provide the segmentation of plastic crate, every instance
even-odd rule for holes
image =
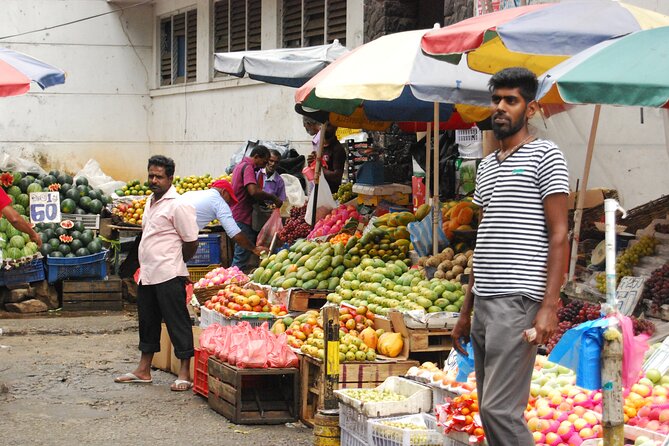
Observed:
[[[368,417],[372,418],[387,417],[412,414],[424,412],[429,413],[432,408],[432,393],[429,387],[424,386],[418,383],[399,377],[391,376],[375,389],[382,390],[386,389],[405,396],[405,400],[394,402],[365,402],[349,397],[348,392],[353,389],[336,390],[335,393],[341,401]]]
[[[2,281],[5,286],[10,286],[25,283],[37,282],[45,279],[45,269],[43,260],[41,259],[35,259],[30,262],[8,270],[4,270]]]
[[[340,446],[368,446],[367,441],[359,437],[352,432],[349,431],[343,427],[340,427]]]
[[[220,238],[220,234],[208,234],[206,235],[202,235],[198,237],[198,247],[194,256],[187,263],[188,266],[194,266],[198,265],[202,266],[216,264],[221,264]]]
[[[84,224],[85,229],[96,230],[100,229],[100,215],[92,214],[61,214],[61,220],[70,220],[73,222],[80,222]]]
[[[107,274],[107,269],[105,260],[108,250],[102,250],[101,252],[87,256],[69,258],[63,257],[47,257],[48,282],[53,283],[63,279],[86,278],[90,278],[103,279]]]
[[[193,392],[207,398],[208,396],[208,361],[210,354],[205,349],[199,348],[195,349],[194,361]]]
[[[189,278],[191,282],[195,283],[202,278],[204,278],[206,274],[216,268],[220,267],[220,264],[213,264],[206,266],[193,266],[187,268],[189,273]]]
[[[367,439],[368,437],[368,422],[370,419],[366,416],[347,404],[339,403],[339,423],[341,428],[356,435],[355,437]]]
[[[443,435],[438,432],[435,417],[427,414],[417,414],[408,416],[400,417],[377,419],[370,419],[368,422],[368,442],[370,446],[442,446],[443,442]],[[384,422],[393,422],[412,423],[418,425],[424,425],[427,429],[408,429],[385,425]]]

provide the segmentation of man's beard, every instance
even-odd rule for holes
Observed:
[[[515,134],[522,129],[525,124],[524,120],[520,119],[515,123],[512,121],[508,124],[499,124],[495,122],[495,114],[491,118],[491,122],[492,128],[494,135],[498,140],[502,140],[511,136]]]

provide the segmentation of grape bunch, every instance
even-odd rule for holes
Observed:
[[[358,196],[354,192],[353,194],[352,188],[354,183],[348,182],[346,183],[342,183],[339,187],[337,192],[333,194],[333,198],[341,204],[345,203]]]
[[[645,283],[642,298],[652,300],[652,306],[654,311],[659,312],[659,308],[664,304],[669,303],[669,264],[666,264],[661,267],[653,271],[650,278]]]
[[[655,246],[659,243],[654,237],[646,236],[642,236],[638,242],[624,250],[616,259],[616,278],[618,283],[623,276],[633,276],[633,267],[639,263],[639,259],[645,256],[649,256],[655,254]],[[602,272],[596,276],[597,288],[602,293],[606,293],[606,274]]]
[[[566,331],[570,329],[574,325],[569,321],[563,321],[558,324],[558,328],[554,332],[545,344],[548,353],[550,353],[559,341]]]
[[[669,224],[665,224],[659,223],[655,225],[655,231],[659,233],[665,234],[669,234]]]
[[[656,328],[654,323],[648,320],[644,319],[639,319],[633,316],[631,319],[633,323],[633,327],[634,335],[636,336],[643,333],[647,334],[651,337],[655,332]]]
[[[589,320],[600,318],[601,306],[577,300],[572,300],[565,306],[559,309],[557,314],[559,321],[558,327],[546,343],[547,352],[550,353],[566,331],[573,327]]]
[[[312,228],[305,220],[305,217],[307,205],[300,207],[293,207],[290,211],[290,216],[283,228],[279,234],[279,237],[282,241],[291,245],[298,239],[306,237],[311,232]]]

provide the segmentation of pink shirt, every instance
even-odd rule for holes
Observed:
[[[145,207],[142,226],[143,232],[138,254],[140,266],[140,284],[145,285],[151,285],[163,283],[176,277],[189,275],[186,265],[183,260],[182,249],[183,242],[191,242],[198,239],[198,229],[195,209],[181,200],[176,199],[180,196],[172,185],[161,199],[152,204],[153,194],[148,198]]]
[[[252,216],[254,199],[249,194],[246,188],[249,184],[257,184],[256,169],[253,159],[249,157],[245,157],[233,170],[232,179],[232,184],[235,195],[238,199],[238,203],[231,208],[233,217],[236,221],[250,226],[252,223]]]

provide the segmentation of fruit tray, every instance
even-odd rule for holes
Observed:
[[[352,389],[337,390],[334,392],[342,402],[354,408],[359,412],[370,418],[386,417],[424,412],[429,413],[432,408],[432,391],[427,387],[412,381],[400,377],[390,376],[379,386],[375,388],[379,390],[389,390],[405,396],[406,400],[391,402],[366,402],[350,397],[347,392]]]
[[[368,438],[368,431],[369,427],[368,424],[369,418],[352,407],[346,404],[339,403],[339,421],[340,427],[354,434],[359,438]]]
[[[434,416],[427,414],[417,414],[410,416],[380,419],[372,419],[368,421],[368,444],[371,446],[442,446],[443,440],[443,436],[437,430],[436,420]],[[407,428],[386,425],[385,422],[407,423],[419,426],[425,426],[425,429]]]
[[[198,236],[198,247],[195,254],[187,263],[188,266],[220,264],[221,260],[220,240],[221,236],[218,234],[207,234]]]
[[[53,283],[61,279],[80,278],[95,278],[102,279],[107,275],[106,258],[108,250],[102,250],[101,252],[91,255],[71,258],[63,257],[47,257],[48,282]]]
[[[354,433],[349,431],[343,427],[341,427],[340,446],[368,446],[367,442],[359,437]]]
[[[2,271],[2,285],[9,287],[23,283],[29,283],[44,280],[45,278],[45,269],[43,260],[41,258],[30,261],[30,262],[11,269]]]

